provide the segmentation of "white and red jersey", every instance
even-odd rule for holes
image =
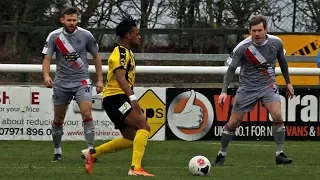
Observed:
[[[45,43],[42,53],[46,55],[53,56],[54,53],[56,53],[56,65],[57,65],[55,81],[54,84],[60,87],[65,88],[69,88],[78,87],[85,84],[91,83],[89,74],[88,70],[89,64],[87,57],[87,52],[94,54],[98,52],[98,46],[93,36],[89,31],[79,27],[72,33],[66,33],[63,28],[60,28],[51,32],[48,36]]]
[[[259,45],[255,44],[250,37],[246,39],[239,43],[231,54],[227,62],[230,66],[234,68],[241,67],[239,79],[240,86],[243,88],[252,90],[259,89],[262,87],[268,86],[276,84],[275,71],[276,61],[286,61],[285,56],[283,45],[281,39],[275,36],[270,35],[266,35],[266,40],[263,44]]]

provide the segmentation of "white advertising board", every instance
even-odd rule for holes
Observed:
[[[40,87],[28,87],[6,86],[0,86],[0,140],[51,140],[51,125],[54,117],[52,99],[52,89]],[[165,106],[166,94],[166,88],[146,88],[138,87],[134,89],[136,95],[139,99],[139,103],[143,111],[147,117],[147,120],[151,128],[149,140],[165,140],[165,132],[166,110]],[[113,124],[105,112],[102,105],[102,98],[101,94],[97,95],[94,87],[93,92],[93,109],[92,113],[95,125],[96,125],[96,140],[106,140],[121,136],[120,131],[115,129]],[[64,131],[63,140],[84,140],[82,121],[78,105],[75,101],[72,101],[68,108],[64,124]]]

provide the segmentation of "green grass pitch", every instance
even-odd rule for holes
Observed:
[[[285,152],[289,157],[293,158],[293,164],[284,166],[277,166],[275,163],[275,147],[273,142],[252,141],[248,142],[234,141],[230,144],[226,161],[224,167],[212,167],[209,175],[205,177],[195,177],[190,174],[187,167],[190,159],[196,155],[204,155],[213,163],[219,149],[219,142],[215,141],[202,141],[192,142],[167,140],[159,142],[155,141],[149,141],[143,162],[144,169],[156,175],[150,179],[167,180],[186,180],[203,179],[226,180],[299,180],[303,179],[312,180],[320,179],[320,142],[311,142],[287,141],[285,145]],[[84,142],[66,141],[63,142],[63,161],[55,163],[51,162],[53,151],[52,142],[30,141],[0,141],[0,180],[7,180],[80,180],[84,179],[89,180],[93,179],[100,180],[121,180],[146,178],[148,177],[133,177],[127,175],[131,160],[131,149],[122,151],[116,153],[103,155],[99,158],[99,162],[95,163],[92,175],[87,175],[84,170],[83,165],[83,161],[80,157],[80,150],[85,146]],[[96,146],[104,142],[97,141]]]

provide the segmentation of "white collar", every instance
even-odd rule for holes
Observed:
[[[259,44],[255,43],[252,39],[253,44],[257,46],[261,46],[265,45],[268,41],[268,35],[266,35],[266,39],[265,40],[262,44]],[[252,36],[251,38],[253,38]]]
[[[73,33],[69,33],[65,31],[65,28],[63,28],[63,33],[67,35],[72,35],[76,33],[78,29],[78,26]]]

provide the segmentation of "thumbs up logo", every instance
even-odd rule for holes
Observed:
[[[173,115],[173,121],[177,128],[181,128],[192,129],[199,128],[203,122],[203,109],[199,106],[194,104],[196,99],[196,95],[194,90],[191,90],[190,96],[185,106],[181,112],[177,113],[174,112]]]
[[[191,91],[184,92],[175,97],[171,103],[168,108],[167,117],[169,127],[174,134],[178,137],[183,140],[192,141],[200,139],[206,135],[210,130],[212,126],[214,118],[214,112],[212,106],[210,102],[204,95],[193,90],[189,90]]]

